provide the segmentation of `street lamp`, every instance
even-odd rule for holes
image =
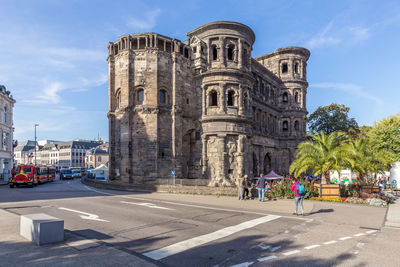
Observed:
[[[35,159],[34,157],[35,167],[36,165],[36,139],[37,141],[36,133],[36,129],[38,125],[39,127],[39,124],[35,124],[35,153],[34,155]]]

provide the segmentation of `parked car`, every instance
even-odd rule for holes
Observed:
[[[72,178],[81,178],[82,176],[81,170],[77,169],[73,169],[72,172]]]
[[[61,180],[68,179],[73,179],[72,172],[72,170],[70,169],[61,169],[60,174],[60,178]]]

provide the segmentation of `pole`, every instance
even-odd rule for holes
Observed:
[[[34,136],[35,140],[35,151],[34,158],[35,156],[34,160],[35,166],[37,165],[36,158],[36,149],[37,151],[36,146],[37,142],[36,144],[37,139],[36,132],[36,127],[40,125],[39,124],[35,124],[35,132],[34,130],[35,134],[35,138]]]

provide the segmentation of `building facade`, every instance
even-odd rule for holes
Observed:
[[[105,143],[94,148],[90,149],[86,151],[85,162],[85,167],[88,168],[96,168],[103,164],[107,166],[109,165],[109,143],[105,142],[107,143]]]
[[[13,167],[13,108],[16,101],[12,97],[4,85],[0,85],[0,131],[1,136],[0,151],[0,179],[8,180],[10,174]]]
[[[206,24],[187,33],[189,39],[184,42],[155,33],[146,33],[121,36],[118,41],[108,44],[109,82],[109,104],[110,178],[133,183],[162,183],[175,172],[177,178],[190,178],[207,179],[211,186],[233,185],[236,179],[244,174],[254,176],[274,170],[287,175],[290,163],[295,159],[295,150],[299,142],[303,140],[306,132],[306,96],[307,90],[306,67],[310,53],[307,49],[299,47],[288,47],[254,58],[251,54],[256,35],[248,26],[235,22],[220,21]]]
[[[52,166],[59,168],[64,168],[77,167],[82,168],[86,167],[85,162],[86,151],[103,144],[103,142],[101,141],[79,140],[63,142],[50,140],[46,140],[37,142],[43,144],[42,146],[37,145],[36,158],[37,165]],[[34,141],[25,141],[16,147],[15,152],[15,161],[19,164],[34,164]]]

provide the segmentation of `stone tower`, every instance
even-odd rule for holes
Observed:
[[[274,52],[255,58],[251,57],[252,47],[255,41],[255,34],[248,26],[235,22],[220,21],[206,24],[187,33],[189,39],[184,42],[155,33],[145,33],[121,36],[118,41],[109,44],[109,96],[110,178],[133,183],[166,183],[172,170],[176,172],[177,178],[202,180],[202,184],[217,186],[233,185],[235,179],[245,174],[255,176],[272,169],[283,174],[287,173],[290,162],[294,159],[295,147],[305,136],[306,101],[306,63],[310,54],[307,49],[296,47],[281,48]]]
[[[204,25],[188,33],[190,46],[195,51],[194,64],[194,76],[201,88],[202,102],[202,115],[201,119],[202,127],[202,172],[203,176],[210,177],[212,185],[229,185],[234,183],[234,178],[242,176],[248,164],[248,138],[251,132],[251,112],[249,100],[250,89],[255,80],[251,73],[251,56],[252,46],[255,40],[255,34],[250,28],[242,24],[233,22],[217,22]]]

